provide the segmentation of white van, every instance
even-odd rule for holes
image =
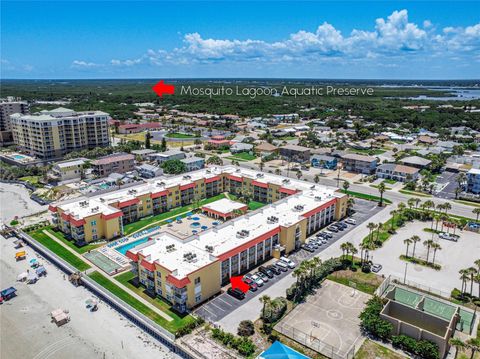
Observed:
[[[281,257],[280,260],[281,261],[285,263],[288,267],[292,269],[296,267],[296,264],[291,260],[285,257]]]

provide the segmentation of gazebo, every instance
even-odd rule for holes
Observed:
[[[243,214],[247,211],[248,207],[247,205],[239,202],[236,202],[226,198],[224,198],[219,200],[205,205],[201,207],[202,212],[206,213],[207,215],[216,219],[221,219],[226,220],[237,216]]]

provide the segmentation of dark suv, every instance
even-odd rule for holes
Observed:
[[[238,288],[232,289],[234,288],[228,288],[227,293],[232,296],[240,300],[244,299],[245,297],[245,293],[241,290]]]
[[[277,268],[277,267],[273,265],[269,265],[267,268],[275,274],[277,275],[281,274],[281,270]]]
[[[260,273],[264,274],[265,275],[269,278],[273,278],[274,277],[274,273],[269,269],[263,266],[260,266],[258,269]]]

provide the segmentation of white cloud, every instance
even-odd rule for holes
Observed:
[[[331,24],[324,22],[314,32],[303,30],[291,34],[285,40],[273,42],[250,39],[245,40],[204,38],[198,33],[189,33],[184,36],[182,45],[170,51],[148,49],[145,54],[133,59],[114,59],[107,65],[117,67],[130,67],[140,65],[160,66],[165,65],[186,65],[225,62],[235,63],[242,62],[252,62],[262,64],[273,64],[283,62],[295,64],[307,63],[320,64],[325,62],[338,61],[350,62],[359,60],[372,61],[406,58],[420,54],[426,59],[450,55],[454,52],[456,56],[474,56],[473,51],[480,49],[480,24],[464,27],[448,27],[437,32],[429,20],[424,20],[422,28],[409,21],[407,10],[394,11],[388,18],[378,18],[372,30],[353,29],[350,34],[344,35]],[[77,60],[71,65],[80,68],[90,68],[103,65]]]

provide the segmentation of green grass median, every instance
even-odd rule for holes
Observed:
[[[43,232],[44,228],[41,228],[29,233],[30,236],[49,249],[61,258],[80,271],[84,271],[90,268],[90,266],[82,260],[76,256],[67,249],[44,233]]]

